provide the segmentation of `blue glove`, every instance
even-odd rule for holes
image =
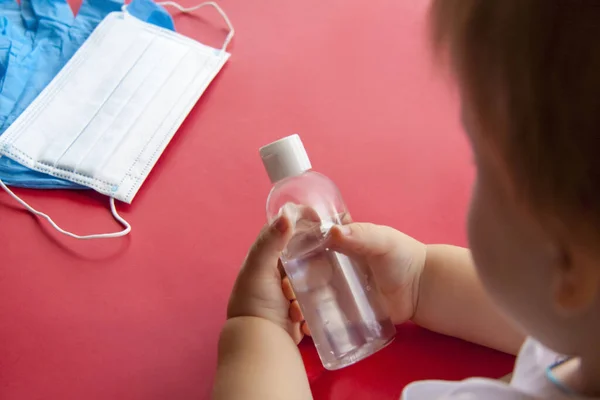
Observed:
[[[14,0],[0,0],[0,135],[6,130],[48,84],[79,48],[105,16],[114,11],[121,11],[123,0],[84,0],[76,18],[66,0],[22,0],[20,5]],[[0,157],[0,179],[8,185],[32,188],[84,188],[77,184],[34,171],[6,157]],[[169,29],[174,30],[173,21],[164,8],[156,4],[151,0],[134,0],[127,7],[127,12],[144,21]]]

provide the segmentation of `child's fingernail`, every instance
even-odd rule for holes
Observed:
[[[284,216],[280,216],[273,222],[272,226],[279,232],[283,234],[287,232],[288,226],[287,222]]]
[[[341,225],[340,227],[339,225],[339,230],[342,235],[346,236],[350,236],[352,232],[352,230],[349,226],[345,225]]]

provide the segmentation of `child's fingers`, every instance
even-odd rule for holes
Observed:
[[[293,223],[301,220],[305,220],[315,222],[321,222],[321,219],[317,211],[313,208],[308,206],[291,203],[286,203],[282,208],[282,213],[286,213]]]
[[[396,245],[397,233],[392,228],[366,223],[353,223],[348,225],[336,226],[331,229],[330,243],[331,247],[342,252],[348,252],[364,256],[381,256],[387,254]]]
[[[294,301],[296,297],[288,277],[284,277],[282,281],[282,289],[285,296],[288,301]]]
[[[296,345],[298,345],[301,341],[305,334],[304,333],[302,327],[302,323],[298,322],[299,323],[293,323],[290,329],[290,334]]]
[[[302,332],[307,336],[311,336],[311,332],[306,322],[307,321],[303,321],[301,327]]]
[[[281,259],[278,259],[278,261],[277,266],[279,271],[282,278],[286,277],[287,275],[283,266]]]
[[[297,300],[295,300],[291,302],[289,310],[289,315],[292,322],[300,322],[304,321],[304,317],[302,313],[301,309]]]
[[[298,302],[299,301],[295,300],[290,304],[289,314],[290,318],[293,323],[300,323],[300,330],[303,335],[311,336],[311,333],[305,320]]]

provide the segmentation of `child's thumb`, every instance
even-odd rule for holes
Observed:
[[[332,228],[331,233],[331,247],[334,249],[343,253],[350,253],[368,257],[373,257],[382,256],[390,252],[394,247],[394,230],[386,226],[377,225],[369,223],[353,223],[346,225],[339,225]]]
[[[284,213],[271,224],[263,230],[249,251],[244,267],[245,274],[260,274],[266,272],[276,271],[279,257],[293,234],[293,226],[288,216]]]

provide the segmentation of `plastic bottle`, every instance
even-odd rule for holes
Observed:
[[[274,185],[267,200],[267,218],[270,223],[283,211],[294,223],[294,235],[281,256],[282,264],[295,292],[322,363],[327,370],[334,370],[350,365],[371,355],[384,347],[392,341],[396,332],[367,265],[327,248],[330,230],[334,225],[351,223],[351,219],[338,189],[330,179],[312,170],[310,161],[299,136],[292,135],[260,148],[260,154],[270,179]]]

